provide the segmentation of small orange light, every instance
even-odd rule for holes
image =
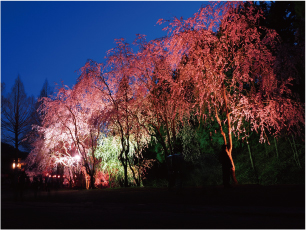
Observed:
[[[58,178],[60,178],[60,175],[58,175]]]

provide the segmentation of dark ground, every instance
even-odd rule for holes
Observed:
[[[164,228],[189,229],[194,228],[207,229],[236,229],[240,228],[247,229],[269,228],[278,229],[305,229],[305,185],[277,185],[271,186],[249,185],[240,185],[230,189],[225,189],[221,186],[200,188],[185,188],[178,194],[171,193],[165,188],[129,188],[93,190],[63,190],[47,192],[41,192],[35,199],[33,191],[26,191],[22,202],[19,196],[16,201],[11,191],[1,189],[1,229],[18,228],[61,229],[68,228],[72,229],[109,228]]]

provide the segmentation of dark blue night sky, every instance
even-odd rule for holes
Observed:
[[[74,1],[68,2],[55,1],[47,2],[35,2],[1,1],[1,82],[6,84],[4,93],[9,92],[18,74],[23,82],[28,95],[38,96],[46,78],[50,85],[54,87],[54,83],[60,84],[63,79],[64,84],[70,87],[75,83],[78,76],[76,71],[83,66],[89,58],[101,63],[107,51],[115,46],[114,39],[119,38],[125,38],[127,42],[132,43],[136,34],[146,34],[148,41],[163,36],[167,33],[162,31],[163,25],[157,25],[158,18],[169,19],[175,16],[187,19],[199,10],[202,4],[207,4],[207,2],[199,1],[186,2],[178,1],[135,1],[131,2],[123,1],[103,2],[105,1],[79,2]]]

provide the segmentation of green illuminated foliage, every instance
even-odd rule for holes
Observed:
[[[101,158],[100,169],[102,171],[108,174],[109,176],[109,186],[112,187],[118,187],[120,183],[124,180],[124,169],[123,169],[121,161],[119,159],[120,154],[122,147],[119,139],[115,137],[110,136],[108,137],[101,138],[98,148],[96,152],[96,156],[100,158]],[[128,169],[128,180],[130,184],[135,183],[134,180],[132,173],[130,169]],[[128,157],[130,161],[133,157],[133,152],[134,154],[132,147],[131,148]]]
[[[109,137],[104,136],[100,140],[98,148],[96,152],[96,156],[101,159],[100,167],[99,169],[109,175],[109,183],[110,187],[115,187],[120,185],[124,180],[124,169],[120,160],[119,160],[121,149],[122,151],[122,146],[118,137],[108,136]],[[130,166],[127,170],[128,179],[129,185],[141,185],[144,178],[146,170],[152,166],[152,160],[138,159],[142,157],[137,154],[137,144],[132,142],[128,145],[130,146],[129,152],[128,159]],[[140,180],[139,182],[136,180]]]

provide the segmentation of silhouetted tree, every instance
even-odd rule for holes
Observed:
[[[34,97],[32,96],[28,97],[25,92],[24,87],[19,75],[16,79],[11,91],[6,95],[2,95],[1,102],[1,117],[2,137],[3,141],[14,146],[16,151],[15,154],[15,161],[18,162],[18,157],[17,155],[19,147],[26,144],[26,136],[31,129],[32,115],[33,110],[34,106]]]
[[[41,125],[42,118],[38,113],[37,111],[40,106],[42,103],[41,99],[45,97],[48,97],[52,95],[53,91],[53,90],[49,84],[47,79],[46,79],[40,92],[40,94],[35,105],[35,110],[33,115],[34,121],[36,125]]]

